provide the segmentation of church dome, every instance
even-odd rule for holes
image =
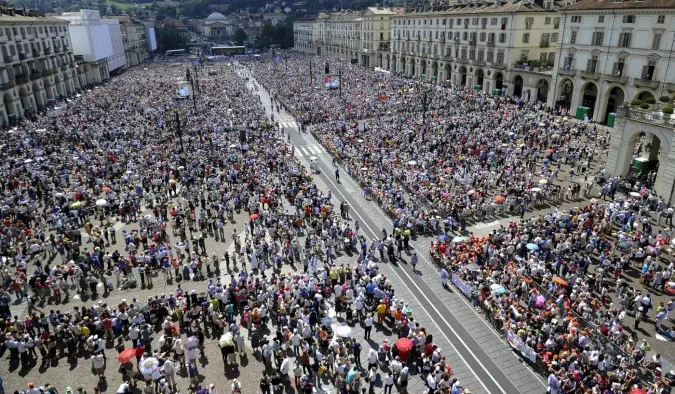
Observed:
[[[218,12],[212,12],[206,19],[206,21],[224,21],[228,19],[225,16]]]

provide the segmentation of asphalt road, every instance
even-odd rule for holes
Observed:
[[[501,369],[472,337],[458,320],[429,286],[426,279],[412,272],[405,260],[397,264],[390,264],[394,273],[413,295],[438,328],[479,382],[484,390],[489,393],[517,393],[522,392],[509,379]],[[348,202],[350,209],[350,217],[359,221],[361,228],[368,240],[380,239],[383,221],[387,223],[387,231],[391,232],[391,222],[373,201],[362,205],[360,186],[340,167],[340,184],[335,179],[335,168],[332,164],[332,158],[309,133],[299,133],[296,123],[289,114],[274,112],[275,116],[281,123],[284,130],[290,133],[292,142],[301,160],[307,165],[309,157],[314,156],[318,158],[319,177],[339,200]],[[260,88],[258,92],[267,111],[271,110],[269,96]],[[416,250],[420,260],[425,259],[425,251]]]

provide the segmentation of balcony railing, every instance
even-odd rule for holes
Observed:
[[[586,70],[587,71],[580,71],[580,75],[582,78],[595,79],[600,79],[600,74],[594,71],[590,71]]]
[[[609,74],[605,74],[604,76],[605,80],[609,81],[610,82],[615,82],[623,84],[627,83],[628,78],[625,76]]]
[[[36,71],[37,72],[31,72],[30,76],[30,80],[33,81],[34,81],[41,78],[41,73]]]
[[[50,55],[51,53],[51,48],[45,48],[44,50],[44,54],[46,55]]]
[[[469,40],[469,45],[472,46],[476,46],[476,40]]]
[[[663,115],[658,112],[638,110],[631,109],[627,109],[626,114],[626,118],[641,122],[648,123],[665,127],[672,129],[675,125],[675,120],[671,118],[670,114]]]
[[[20,60],[24,60],[27,59],[27,54],[22,52],[21,51],[18,55],[18,56]]]
[[[659,81],[645,79],[633,78],[633,81],[634,85],[641,87],[646,87],[654,89],[658,88],[659,82]]]
[[[68,68],[68,64],[65,63],[61,65],[60,68],[62,71],[66,71],[69,67]]]
[[[0,90],[7,90],[12,88],[16,85],[12,82],[7,82],[5,83],[1,83],[0,86]]]
[[[671,82],[666,82],[665,84],[665,88],[670,91],[675,91],[675,83]]]
[[[493,41],[487,41],[487,46],[489,47],[493,47],[495,46],[495,42]]]
[[[570,67],[560,67],[558,71],[559,74],[562,75],[569,75],[573,76],[576,75],[576,71],[574,68]]]
[[[549,48],[550,44],[548,41],[544,41],[540,42],[540,48]]]
[[[5,63],[9,63],[13,62],[14,58],[12,55],[5,55],[4,54],[3,59]]]

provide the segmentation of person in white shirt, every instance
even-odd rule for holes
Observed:
[[[389,371],[384,381],[384,394],[391,394],[394,382],[394,377],[391,371]]]
[[[101,381],[105,380],[105,360],[102,353],[98,353],[96,354],[95,354],[91,357],[92,361],[92,366],[94,374],[99,376],[99,381]]]
[[[162,367],[162,371],[163,371],[166,377],[167,384],[168,384],[173,388],[175,389],[176,385],[175,376],[176,378],[176,368],[177,366],[175,361],[173,360],[166,360]]]

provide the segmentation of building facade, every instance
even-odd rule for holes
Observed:
[[[384,64],[387,69],[401,75],[443,83],[451,83],[491,92],[516,96],[528,101],[546,101],[548,95],[558,38],[559,17],[555,10],[558,6],[552,1],[544,3],[517,0],[492,3],[474,2],[459,2],[442,11],[428,12],[414,12],[393,16],[391,23],[392,36],[390,57],[385,55]]]
[[[110,57],[107,58],[109,72],[124,68],[126,65],[125,51],[122,34],[119,21],[115,19],[102,19],[108,25],[109,29],[113,53]]]
[[[57,18],[69,22],[67,29],[72,45],[74,55],[82,59],[87,84],[98,84],[109,79],[108,61],[107,59],[113,56],[113,46],[109,28],[107,23],[101,19],[100,15],[98,10],[80,10],[79,12],[65,13]]]
[[[311,18],[305,18],[293,22],[294,45],[294,49],[297,51],[312,54],[316,54],[316,51],[314,31],[317,27],[316,17]]]
[[[361,48],[359,55],[359,64],[368,67],[384,67],[384,57],[390,51],[391,33],[390,25],[392,17],[399,13],[403,13],[403,9],[397,9],[378,7],[369,7],[361,14],[361,35],[362,39]]]
[[[148,59],[149,55],[148,49],[147,34],[146,36],[147,28],[143,23],[135,20],[127,16],[116,16],[114,18],[119,20],[121,28],[127,67],[129,67],[137,65]]]
[[[675,91],[675,62],[672,55],[675,38],[675,0],[665,0],[657,2],[583,0],[566,7],[561,13],[561,25],[560,29],[561,45],[557,55],[557,67],[554,71],[553,86],[549,101],[575,112],[579,106],[588,113],[589,118],[601,123],[606,123],[619,106],[636,99],[646,102],[653,100],[658,103],[661,96],[672,96]]]
[[[234,29],[232,25],[228,19],[223,15],[218,12],[213,12],[208,16],[204,22],[202,30],[203,30],[203,35],[212,39],[223,39],[229,37],[233,34]]]
[[[25,11],[2,7],[0,11],[0,45],[3,67],[0,73],[0,90],[2,90],[3,103],[0,107],[0,120],[5,123],[17,120],[41,108],[58,99],[74,93],[86,83],[86,79],[80,77],[81,72],[76,65],[72,50],[72,44],[68,33],[67,22],[59,19],[40,16]]]
[[[385,53],[389,51],[390,39],[390,22],[392,17],[401,10],[390,8],[370,7],[362,11],[345,11],[337,13],[321,13],[316,17],[299,20],[293,23],[295,45],[296,50],[321,56],[334,57],[367,67],[382,67]]]

